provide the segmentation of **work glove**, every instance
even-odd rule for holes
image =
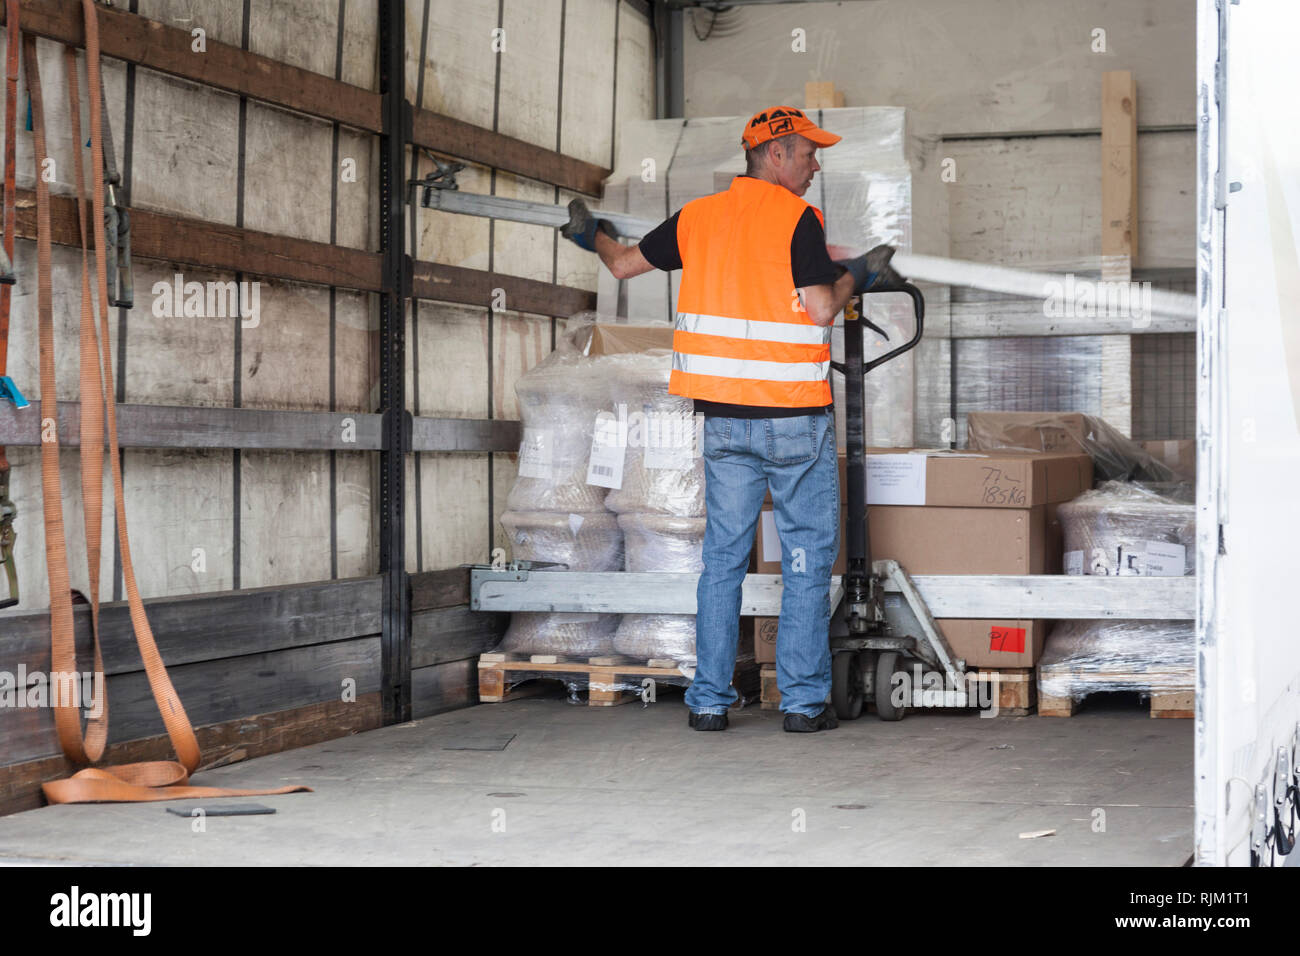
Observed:
[[[842,266],[854,276],[854,294],[860,294],[870,291],[887,291],[901,289],[907,280],[889,265],[890,261],[896,250],[890,245],[882,244],[875,247],[862,256],[844,260],[837,260],[837,264]]]
[[[619,239],[619,234],[608,220],[594,218],[582,199],[575,198],[568,205],[570,220],[561,229],[561,234],[586,251],[595,252],[595,235],[598,230],[615,239]]]

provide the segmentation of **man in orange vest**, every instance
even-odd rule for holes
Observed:
[[[694,398],[695,411],[703,414],[707,521],[697,599],[697,669],[685,698],[695,730],[726,730],[728,708],[738,697],[731,683],[737,649],[742,587],[764,497],[770,488],[781,546],[783,591],[776,652],[777,675],[786,732],[814,732],[838,726],[830,704],[829,595],[831,568],[838,550],[840,513],[835,428],[829,376],[831,326],[850,298],[877,284],[903,281],[888,265],[894,249],[882,245],[855,259],[833,262],[827,252],[822,212],[801,199],[819,168],[815,150],[836,144],[842,138],[819,128],[799,109],[780,105],[754,114],[742,134],[748,170],[725,191],[692,201],[630,248],[621,244],[609,221],[593,219],[579,199],[570,204],[572,219],[561,232],[583,248],[596,252],[617,279],[626,279],[654,269],[681,269],[669,393]]]

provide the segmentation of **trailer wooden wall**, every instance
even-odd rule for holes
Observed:
[[[139,233],[152,227],[145,214],[163,217],[156,250],[137,236],[134,308],[111,314],[118,401],[139,406],[273,410],[278,440],[231,439],[225,447],[129,447],[122,456],[135,569],[165,658],[210,759],[230,761],[380,724],[380,608],[377,438],[351,450],[334,437],[283,438],[351,419],[366,435],[378,434],[378,96],[378,0],[130,0],[129,12],[184,33],[202,29],[209,56],[222,44],[348,84],[339,105],[311,106],[312,78],[276,103],[240,92],[242,76],[195,83],[181,51],[159,69],[107,57],[103,71],[116,154]],[[618,122],[653,114],[653,44],[647,5],[631,0],[407,0],[406,98],[415,108],[415,141],[470,163],[458,178],[462,190],[562,203],[579,193],[517,171],[558,167],[557,179],[595,191],[611,160]],[[412,208],[406,232],[417,279],[407,318],[407,411],[421,419],[502,420],[489,446],[508,448],[516,378],[548,353],[566,316],[594,301],[595,261],[548,230]],[[503,539],[497,522],[516,470],[508,451],[423,451],[407,458],[407,559],[412,578],[412,687],[416,717],[476,701],[474,658],[502,633],[500,618],[469,614],[465,563],[486,561]],[[0,617],[0,671],[48,669],[48,596],[37,446],[10,445],[23,603]],[[104,626],[113,743],[119,758],[167,751],[121,606],[110,606]],[[38,781],[65,773],[48,710],[0,709],[0,811],[36,805]],[[257,282],[259,314],[253,318],[167,316],[152,290],[180,273],[183,282]],[[39,396],[34,243],[20,228],[9,370],[35,404]],[[54,278],[60,401],[76,401],[80,262],[73,245],[54,246]],[[72,151],[61,43],[39,39],[55,195],[72,193]],[[63,448],[62,480],[73,588],[87,590],[76,448]],[[198,256],[225,268],[169,260],[169,229],[197,219],[205,236],[218,226],[228,229]],[[38,15],[43,37],[79,22],[79,2],[52,0]],[[122,599],[121,564],[110,543],[102,557],[102,601]],[[31,136],[19,129],[19,191],[34,187]],[[406,178],[420,178],[433,166],[423,150],[407,150]],[[511,139],[451,137],[458,121]],[[87,617],[78,612],[78,649],[89,653]],[[104,535],[112,541],[111,495],[106,495]],[[564,162],[537,164],[538,147]],[[327,118],[331,110],[359,117],[354,123]],[[320,244],[283,246],[279,236]]]

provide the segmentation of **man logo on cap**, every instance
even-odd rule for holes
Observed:
[[[751,149],[769,140],[794,133],[801,134],[821,147],[828,147],[840,141],[841,137],[819,128],[798,109],[787,106],[779,106],[755,114],[748,123],[742,137],[742,145],[747,149]]]

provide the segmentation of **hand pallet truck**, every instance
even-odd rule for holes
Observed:
[[[914,332],[906,342],[868,361],[864,357],[864,326],[888,339],[888,334],[870,321],[851,301],[845,311],[845,362],[831,365],[844,375],[847,469],[846,572],[842,579],[843,599],[833,616],[830,640],[832,655],[832,703],[839,719],[857,719],[867,698],[874,702],[877,715],[884,720],[898,720],[906,713],[906,700],[899,703],[894,678],[905,658],[911,657],[943,670],[951,686],[964,689],[964,661],[957,659],[907,572],[894,560],[872,561],[866,496],[865,435],[865,375],[875,368],[913,349],[923,336],[925,304],[921,291],[907,281],[870,289],[865,295],[903,292],[913,300]]]

